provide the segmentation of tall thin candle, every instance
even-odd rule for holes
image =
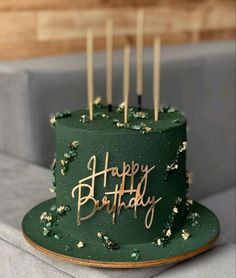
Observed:
[[[153,91],[154,109],[154,120],[157,121],[158,121],[159,100],[160,96],[160,52],[161,42],[159,38],[155,38],[154,43],[154,52],[153,76]]]
[[[124,62],[123,79],[123,88],[124,106],[124,123],[127,123],[128,121],[128,100],[129,92],[130,74],[130,46],[128,45],[126,45],[124,49]]]
[[[107,76],[106,81],[107,99],[107,103],[109,111],[113,110],[112,109],[112,72],[113,48],[113,19],[112,21],[111,19],[107,21],[106,28],[106,58]]]
[[[141,9],[137,14],[137,18],[136,37],[136,87],[137,91],[138,99],[139,110],[141,110],[142,104],[143,84],[143,43],[144,23],[144,13]]]
[[[88,30],[87,33],[87,90],[88,100],[89,116],[90,120],[93,120],[93,80],[93,32],[92,30]]]

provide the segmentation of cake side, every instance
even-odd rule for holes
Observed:
[[[62,117],[56,123],[56,177],[57,207],[69,206],[70,211],[63,216],[59,224],[59,229],[63,235],[68,235],[79,241],[98,243],[97,236],[99,232],[106,234],[120,245],[125,244],[151,242],[160,238],[169,238],[184,225],[186,217],[186,193],[187,189],[185,157],[186,149],[186,119],[181,113],[170,109],[165,109],[160,112],[158,123],[151,120],[153,111],[149,110],[138,112],[134,109],[130,109],[128,126],[123,124],[122,113],[115,111],[109,112],[105,109],[97,107],[94,113],[94,121],[90,122],[86,117],[87,111],[74,112],[68,117]]]

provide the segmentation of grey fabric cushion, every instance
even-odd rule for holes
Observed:
[[[102,278],[111,277],[116,278],[120,277],[139,278],[152,277],[171,267],[170,265],[145,269],[127,270],[114,270],[90,268],[74,265],[53,259],[35,250],[27,244],[23,238],[21,230],[21,222],[24,215],[34,206],[41,202],[54,196],[49,193],[49,189],[51,181],[51,171],[2,154],[0,154],[0,188],[1,188],[0,201],[0,277],[8,277],[7,274],[15,269],[20,272],[18,278],[27,272],[35,273],[35,277],[53,277],[54,273],[58,270],[58,277],[64,277],[62,272],[75,277],[97,277]],[[215,268],[219,271],[219,261],[221,268],[219,272],[220,276],[213,276],[219,278],[230,277],[232,276],[223,276],[222,273],[232,273],[233,262],[232,249],[227,247],[218,250],[212,250],[206,257],[202,255],[188,262],[184,262],[182,266],[177,266],[177,272],[170,270],[168,277],[180,277],[179,267],[185,269],[185,275],[181,277],[196,278],[196,271],[202,274],[202,277],[213,277],[210,270]],[[235,187],[229,190],[205,199],[203,203],[216,212],[221,222],[222,229],[220,243],[229,242],[236,239],[234,238],[235,231],[235,197]],[[38,259],[36,259],[21,252],[25,251]],[[224,208],[219,209],[219,202],[224,205]],[[12,246],[8,246],[4,241],[11,243]],[[42,268],[46,268],[35,270],[35,267]],[[15,257],[12,263],[12,258],[11,255]],[[49,275],[42,276],[45,272]],[[5,257],[4,261],[1,257]],[[203,275],[205,272],[207,276]]]
[[[201,203],[209,208],[217,215],[219,220],[221,224],[221,229],[223,232],[220,237],[221,238],[221,242],[236,242],[236,216],[235,218],[236,210],[236,202],[235,198],[236,194],[236,190],[235,187],[233,187],[226,190],[213,195],[209,197],[205,198],[201,200]]]
[[[234,73],[235,69],[234,56],[234,42],[222,42],[168,47],[163,47],[161,58],[161,103],[175,106],[186,113],[189,125],[188,144],[188,168],[194,172],[195,187],[190,190],[195,196],[201,197],[235,184],[235,84]],[[56,57],[35,59],[27,61],[0,62],[0,151],[26,160],[34,163],[48,167],[53,156],[54,148],[54,137],[53,132],[48,123],[49,114],[53,113],[66,107],[70,109],[78,109],[86,106],[86,61],[83,54]],[[144,105],[152,107],[152,49],[145,49],[144,58]],[[105,58],[104,53],[97,53],[95,57],[95,95],[105,96]],[[118,51],[114,55],[114,103],[119,104],[122,100],[122,63],[123,59],[122,52]],[[136,104],[135,87],[135,54],[133,50],[131,69],[131,86],[130,99],[132,104]]]
[[[205,278],[211,277],[218,278],[235,278],[236,273],[235,270],[235,244],[224,244],[217,247],[197,257],[180,264],[165,272],[155,277],[162,278],[169,278],[171,277],[176,278],[180,278],[187,277],[196,278],[200,277]]]
[[[0,258],[1,256],[0,265],[0,277],[13,278],[23,278],[28,277],[27,273],[30,273],[30,277],[38,278],[69,278],[74,276],[69,275],[46,263],[40,260],[34,256],[9,243],[5,241],[0,239]]]

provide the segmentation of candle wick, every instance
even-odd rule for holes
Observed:
[[[142,111],[142,95],[138,95],[138,111]]]

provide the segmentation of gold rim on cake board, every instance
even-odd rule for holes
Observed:
[[[47,249],[39,245],[33,241],[23,232],[24,237],[29,244],[37,250],[51,257],[71,263],[86,266],[102,268],[118,268],[116,269],[140,268],[153,267],[168,264],[175,263],[189,259],[198,255],[212,248],[214,244],[218,238],[219,234],[206,244],[192,251],[179,255],[167,258],[160,259],[135,262],[119,262],[101,261],[86,259],[77,258],[70,256],[64,255]]]

